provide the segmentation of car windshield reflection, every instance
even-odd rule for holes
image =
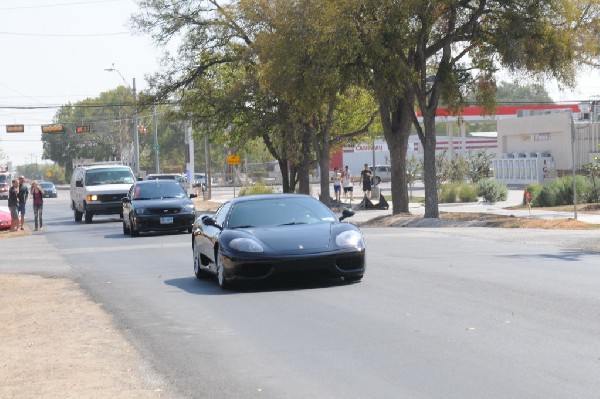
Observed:
[[[167,184],[157,181],[157,184],[148,184],[136,186],[133,196],[133,200],[153,200],[158,199],[181,198],[187,197],[187,195],[179,184]]]
[[[238,228],[244,228],[274,226],[284,226],[305,224],[326,223],[330,223],[336,220],[335,216],[325,205],[320,202],[304,198],[294,198],[280,199],[264,199],[238,203],[232,209],[229,218],[228,227],[233,229]]]

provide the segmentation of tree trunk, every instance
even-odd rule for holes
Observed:
[[[436,177],[436,163],[435,154],[437,141],[435,134],[435,114],[432,116],[423,114],[425,130],[424,139],[422,141],[424,152],[424,174],[425,196],[425,218],[439,218],[438,197]]]
[[[414,101],[403,99],[396,101],[397,105],[393,108],[387,103],[380,104],[380,112],[384,129],[384,133],[390,153],[391,171],[392,213],[394,214],[409,213],[409,208],[408,187],[406,173],[406,159],[408,140],[412,125],[411,112],[413,112]],[[408,99],[413,98],[408,95]]]
[[[302,130],[301,147],[301,161],[298,167],[298,171],[299,193],[306,194],[310,194],[310,180],[309,176],[311,160],[311,153],[313,132],[312,129],[306,128]]]

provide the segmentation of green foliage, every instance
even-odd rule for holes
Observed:
[[[239,194],[240,197],[243,196],[259,194],[271,194],[275,193],[273,187],[264,185],[264,184],[259,183],[251,186],[245,186],[240,189]]]
[[[467,174],[473,183],[476,183],[482,179],[488,178],[492,176],[491,165],[494,154],[488,153],[485,149],[481,149],[474,153],[470,149],[467,154],[466,161],[468,169]]]
[[[507,185],[503,182],[493,179],[481,179],[477,184],[477,192],[479,196],[483,198],[487,202],[492,202],[503,201],[507,199],[508,195],[508,189]]]
[[[445,174],[450,182],[459,182],[463,181],[468,172],[469,168],[467,162],[463,157],[459,155],[455,155],[453,159],[446,163],[447,170],[446,170]]]
[[[548,207],[568,205],[573,205],[573,180],[572,176],[563,176],[543,186],[538,196],[534,199],[532,193],[532,204],[535,206]],[[596,202],[595,190],[590,179],[583,176],[578,175],[575,180],[577,199],[577,203],[583,203]]]
[[[453,182],[442,185],[439,196],[439,202],[442,203],[469,202],[474,202],[478,200],[477,193],[477,189],[474,185],[463,182]]]
[[[525,189],[523,193],[523,202],[524,206],[526,204],[526,200],[525,193],[529,191],[530,197],[530,204],[534,206],[538,206],[537,204],[540,193],[544,187],[540,184],[529,184]]]

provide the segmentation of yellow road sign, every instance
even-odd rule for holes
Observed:
[[[238,155],[228,155],[227,158],[227,164],[230,165],[239,165],[240,163],[240,156]]]

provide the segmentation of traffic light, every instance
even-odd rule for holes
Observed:
[[[9,133],[23,133],[24,131],[24,125],[6,125],[6,132]]]
[[[48,125],[41,125],[42,133],[47,133],[58,134],[65,133],[65,129],[64,125],[60,124],[52,124]]]
[[[88,133],[91,131],[91,127],[88,125],[83,125],[81,126],[76,126],[76,133]]]

